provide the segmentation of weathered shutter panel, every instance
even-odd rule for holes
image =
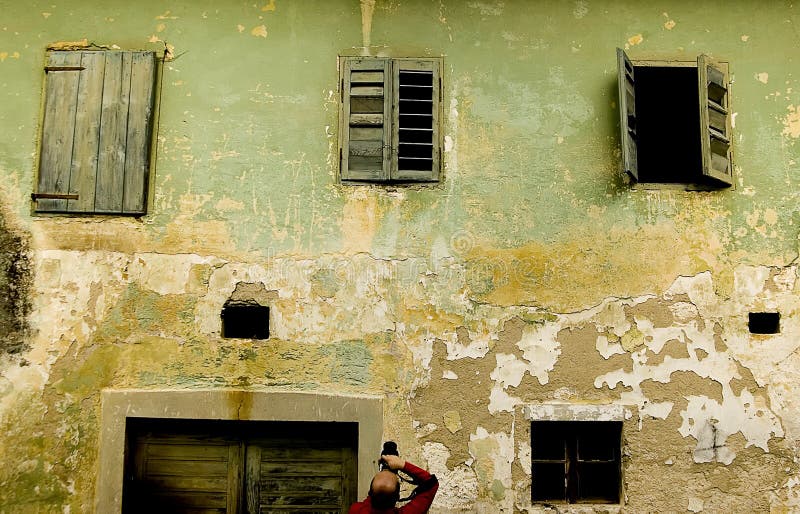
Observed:
[[[155,55],[150,52],[76,51],[72,52],[49,52],[48,57],[45,110],[40,165],[38,194],[77,194],[76,200],[37,200],[37,211],[88,213],[141,214],[145,213],[154,99]],[[76,71],[58,71],[65,66],[74,67]]]
[[[242,443],[228,440],[222,437],[155,434],[144,434],[135,438],[132,446],[134,450],[134,474],[126,491],[124,509],[126,513],[147,512],[154,509],[158,512],[182,513],[195,512],[226,514],[237,514],[239,510],[243,448]]]
[[[702,164],[702,174],[726,185],[732,185],[731,132],[731,121],[727,70],[712,60],[708,56],[700,55],[697,60]]]
[[[620,130],[623,169],[638,181],[637,130],[635,100],[634,75],[634,68],[630,60],[622,49],[617,47]]]
[[[37,193],[47,195],[69,195],[70,179],[77,100],[80,76],[81,52],[58,52],[47,54],[45,89],[45,109],[43,123]],[[67,199],[39,199],[36,203],[37,210],[44,212],[56,212],[67,211]]]
[[[295,513],[339,514],[346,512],[349,506],[355,499],[355,492],[351,486],[355,481],[355,452],[354,448],[340,447],[336,443],[328,445],[317,441],[307,445],[297,445],[298,441],[282,441],[277,439],[267,442],[254,443],[248,446],[246,459],[247,507],[248,514]]]
[[[391,72],[389,59],[377,58],[343,58],[342,83],[341,149],[341,180],[368,181],[382,181],[388,179],[391,155],[388,149],[390,143],[391,111]]]
[[[391,179],[405,181],[435,181],[439,179],[440,157],[440,100],[441,96],[440,61],[432,59],[396,59],[393,63],[393,97],[394,113],[392,137],[393,160],[391,174]]]

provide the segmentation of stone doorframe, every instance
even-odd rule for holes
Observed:
[[[213,390],[117,390],[107,389],[102,391],[102,403],[98,477],[96,483],[95,512],[110,513],[121,513],[122,501],[126,424],[128,418],[265,421],[353,422],[358,424],[358,499],[366,497],[372,477],[377,469],[377,462],[382,446],[383,424],[383,399],[377,396],[352,396],[280,391],[250,391],[223,389]]]

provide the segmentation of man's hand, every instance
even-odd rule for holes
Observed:
[[[382,459],[391,470],[396,471],[402,469],[405,465],[405,460],[397,456],[393,455],[383,455]]]

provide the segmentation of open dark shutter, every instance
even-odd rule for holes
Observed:
[[[151,52],[84,51],[65,52],[55,51],[48,54],[46,93],[38,189],[36,210],[42,212],[141,214],[145,212],[154,101],[155,69],[155,55]]]
[[[76,197],[77,191],[70,191],[70,178],[73,150],[73,142],[75,131],[76,109],[80,78],[83,73],[80,52],[52,52],[47,55],[44,111],[37,192],[36,210],[42,212],[62,212],[67,210],[67,197]]]
[[[389,150],[391,121],[391,71],[389,59],[379,58],[343,58],[342,80],[341,150],[341,180],[366,181],[383,181],[388,179],[391,155]]]
[[[439,179],[440,157],[440,134],[439,129],[440,119],[440,61],[432,59],[396,59],[393,63],[393,93],[394,115],[392,137],[393,156],[391,178],[395,180],[408,181],[435,181]]]
[[[697,60],[702,164],[702,174],[726,185],[732,185],[731,134],[731,118],[729,105],[728,76],[727,70],[704,55],[700,55]]]
[[[620,133],[623,169],[638,181],[637,132],[634,79],[634,68],[630,60],[622,49],[617,48],[620,127]]]

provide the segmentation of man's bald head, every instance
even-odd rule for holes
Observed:
[[[375,507],[382,508],[389,508],[394,506],[398,499],[400,485],[398,476],[394,473],[388,470],[384,470],[377,473],[373,479],[370,488],[370,496]]]

